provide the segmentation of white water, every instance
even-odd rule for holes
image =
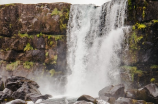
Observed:
[[[66,95],[70,96],[77,97],[83,94],[87,94],[96,97],[98,94],[99,90],[100,90],[104,87],[112,84],[116,84],[120,83],[119,68],[120,60],[118,55],[121,50],[121,42],[123,41],[124,37],[123,28],[124,24],[126,4],[126,0],[114,0],[116,1],[109,2],[100,7],[96,7],[93,5],[72,5],[70,11],[70,15],[67,33],[68,54],[67,59],[68,65],[68,69],[72,71],[72,74],[68,76],[68,82],[66,86]]]

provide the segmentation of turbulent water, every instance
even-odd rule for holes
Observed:
[[[66,94],[69,96],[73,96],[73,97],[82,95],[83,94],[88,94],[92,96],[97,96],[99,90],[103,89],[102,88],[111,84],[116,84],[120,83],[120,79],[119,70],[120,61],[119,54],[121,50],[121,44],[124,38],[124,34],[123,30],[124,26],[124,22],[126,15],[125,16],[126,4],[126,0],[115,0],[106,3],[100,7],[96,7],[95,5],[72,5],[70,10],[70,14],[67,32],[67,38],[68,50],[67,55],[68,69],[71,70],[71,75],[68,76],[68,82],[66,86]]]

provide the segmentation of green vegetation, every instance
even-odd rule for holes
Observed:
[[[5,4],[6,6],[10,6],[10,5],[14,6],[14,4]]]
[[[143,75],[143,71],[139,70],[138,71],[136,66],[122,66],[121,68],[127,71],[131,74],[132,80],[133,82],[134,80],[134,76],[136,73],[139,77]]]
[[[151,20],[155,23],[158,23],[158,20]]]
[[[151,78],[150,82],[153,83],[155,83],[156,79],[155,78]]]
[[[64,11],[60,11],[56,8],[55,7],[51,14],[53,17],[53,15],[57,15],[62,16],[63,12]]]
[[[25,46],[24,51],[34,50],[33,49],[33,47],[29,44],[31,43],[27,43],[26,48]]]
[[[53,45],[53,41],[52,40],[49,44],[49,45]]]
[[[28,35],[27,33],[23,34],[22,35],[19,31],[18,36],[22,38],[26,37],[29,38],[33,38],[33,35]],[[13,35],[16,36],[16,34]]]
[[[17,62],[13,62],[9,64],[7,64],[6,69],[12,71],[10,70],[15,70],[20,63],[20,61],[15,61]]]
[[[138,29],[142,29],[146,28],[146,25],[144,24],[137,24],[138,28]]]
[[[61,35],[56,35],[55,37],[54,35],[55,41],[62,40],[63,38],[63,36]]]
[[[32,65],[35,63],[31,62],[25,61],[27,62],[23,63],[24,68],[29,69],[34,66]]]
[[[45,55],[47,58],[49,54],[47,51]]]
[[[12,24],[9,24],[9,27],[12,28]]]
[[[143,14],[142,15],[144,20],[145,16],[145,13],[146,7],[143,7]]]
[[[42,36],[44,34],[41,33],[36,35],[38,38]]]
[[[132,1],[130,0],[128,0],[128,9],[131,10],[132,10]]]
[[[151,68],[149,69],[158,69],[158,65],[153,65],[149,67]]]
[[[51,75],[51,77],[54,76],[55,72],[54,68],[53,70],[52,68],[49,72]]]

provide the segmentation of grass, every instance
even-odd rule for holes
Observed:
[[[34,50],[33,49],[33,47],[29,44],[31,43],[27,43],[26,48],[25,46],[24,51]]]

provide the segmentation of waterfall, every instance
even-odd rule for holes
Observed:
[[[123,30],[124,26],[124,20],[126,16],[125,14],[126,6],[126,0],[113,0],[113,1],[105,3],[105,4],[99,7],[98,7],[94,5],[72,5],[70,10],[70,14],[67,32],[67,45],[68,49],[67,54],[67,60],[68,70],[71,70],[71,74],[69,75],[67,79],[68,81],[66,87],[66,94],[69,96],[77,97],[83,94],[88,94],[92,96],[97,96],[98,92],[104,87],[112,84],[114,85],[120,83],[120,78],[119,69],[120,61],[119,54],[121,51],[121,44],[124,38],[124,34]]]

